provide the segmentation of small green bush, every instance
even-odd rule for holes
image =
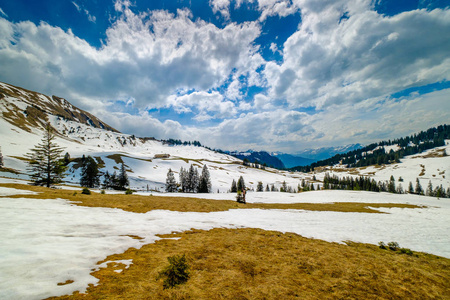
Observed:
[[[101,190],[100,194],[101,192],[101,194],[105,194],[105,190]]]
[[[126,195],[130,195],[133,194],[133,190],[129,189],[128,188],[125,192]]]
[[[85,186],[82,190],[81,194],[90,195],[91,193],[91,191],[86,187]]]
[[[400,251],[402,254],[406,254],[410,256],[414,254],[413,253],[410,249],[406,248],[401,248]]]
[[[164,278],[163,285],[164,289],[172,288],[178,285],[186,282],[189,278],[189,266],[186,259],[185,255],[175,255],[167,258],[170,264],[164,268],[158,275],[157,279]]]
[[[384,242],[380,241],[378,244],[380,249],[387,249],[386,244]]]
[[[390,242],[386,245],[388,246],[390,250],[395,251],[399,250],[400,247],[398,243],[396,242]]]

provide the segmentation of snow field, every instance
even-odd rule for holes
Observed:
[[[77,206],[62,199],[52,199],[0,198],[0,295],[0,299],[38,299],[72,293],[77,290],[83,292],[90,283],[95,284],[99,281],[89,274],[95,269],[104,265],[96,265],[109,255],[122,252],[131,247],[139,248],[158,239],[157,234],[165,234],[193,229],[232,228],[248,227],[285,232],[292,232],[308,237],[321,239],[332,242],[352,241],[376,244],[380,241],[394,241],[414,251],[424,251],[450,258],[450,226],[448,222],[450,215],[450,201],[418,196],[346,191],[319,191],[294,195],[279,193],[249,193],[255,202],[277,203],[301,200],[311,202],[387,202],[421,204],[428,203],[428,207],[417,209],[384,208],[378,209],[386,214],[324,212],[297,210],[269,210],[255,209],[205,213],[187,213],[156,210],[141,214],[108,208],[93,208]],[[0,187],[1,195],[10,195],[19,192]],[[129,235],[141,236],[142,240],[133,239]],[[73,279],[71,284],[56,285]],[[132,262],[123,262],[129,267]]]

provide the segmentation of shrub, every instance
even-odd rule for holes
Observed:
[[[176,287],[174,286],[185,283],[189,278],[189,266],[186,259],[185,254],[181,255],[175,255],[167,258],[170,264],[164,268],[158,275],[157,279],[164,278],[163,285],[164,289]]]
[[[380,241],[378,244],[380,249],[387,249],[386,244],[384,242]]]
[[[126,195],[130,195],[133,194],[133,190],[129,189],[128,188],[125,192]]]
[[[409,249],[407,248],[401,248],[400,251],[402,254],[406,254],[411,256],[412,254],[413,256],[413,252]]]
[[[390,242],[386,245],[390,248],[389,249],[393,251],[397,251],[400,247],[398,243],[396,242]]]
[[[86,187],[85,186],[82,190],[81,194],[91,195],[89,194],[91,194],[91,191]]]
[[[101,192],[101,194],[105,194],[105,190],[101,190],[100,194]]]

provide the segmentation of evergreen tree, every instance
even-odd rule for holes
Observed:
[[[170,168],[167,174],[165,189],[166,192],[172,193],[177,191],[177,183],[175,179],[173,171]]]
[[[1,146],[0,149],[0,168],[2,168],[4,166],[2,153],[1,150]]]
[[[244,180],[242,176],[241,175],[237,183],[237,192],[241,192],[245,190],[246,187],[245,184]]]
[[[390,180],[388,186],[388,192],[391,193],[396,193],[395,182],[395,180],[393,176],[391,174]]]
[[[257,185],[257,192],[262,192],[264,189],[263,184],[260,180]]]
[[[112,188],[112,184],[111,177],[108,171],[106,171],[102,185],[102,189],[108,189]]]
[[[422,187],[418,178],[416,178],[416,180],[415,193],[419,195],[423,195],[423,191]]]
[[[431,181],[432,180],[430,180],[427,187],[426,194],[428,196],[434,196],[433,187]]]
[[[88,156],[82,168],[81,176],[80,181],[80,185],[83,187],[93,188],[98,187],[100,183],[100,179],[99,178],[100,176],[97,162],[90,156]]]
[[[179,179],[181,188],[181,191],[184,193],[188,191],[188,175],[186,170],[182,167],[181,167],[179,175]]]
[[[208,169],[206,165],[204,165],[200,179],[198,191],[200,193],[210,193],[211,191],[211,183],[210,174]]]
[[[265,191],[268,192],[270,191],[269,185],[267,183]]]
[[[197,169],[192,165],[190,165],[190,168],[187,177],[187,192],[189,192],[193,193],[197,192],[199,183],[199,178]]]
[[[55,136],[49,124],[47,124],[44,134],[44,136],[40,143],[31,150],[31,152],[26,154],[27,158],[29,158],[29,169],[31,174],[30,176],[34,182],[35,185],[44,185],[48,187],[54,184],[61,182],[66,168],[64,165],[61,154],[64,150],[54,142]]]
[[[412,182],[410,180],[408,190],[409,193],[414,193],[414,190]]]
[[[237,185],[235,180],[233,179],[231,186],[230,192],[232,193],[236,193],[237,191]]]
[[[64,156],[64,163],[66,167],[70,162],[70,155],[67,151]]]
[[[285,181],[283,181],[282,186],[280,189],[280,192],[287,192],[287,185]]]
[[[129,185],[129,180],[126,172],[124,163],[122,163],[119,175],[117,179],[117,189],[120,190],[126,190],[126,189]]]

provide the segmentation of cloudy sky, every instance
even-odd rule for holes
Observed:
[[[128,0],[70,0],[50,1],[0,0],[0,81],[51,95],[64,97],[75,105],[89,111],[120,131],[136,135],[199,141],[208,146],[231,150],[254,149],[292,153],[307,148],[372,142],[406,135],[450,121],[450,9],[447,1],[417,0],[167,0],[160,1]]]

